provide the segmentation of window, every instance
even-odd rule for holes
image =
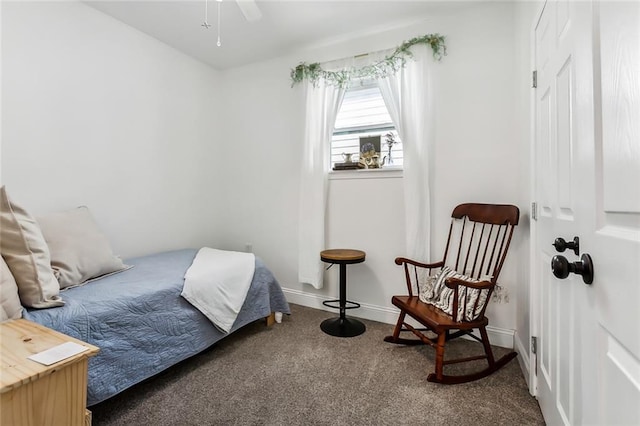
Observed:
[[[336,119],[331,145],[331,165],[344,162],[345,154],[351,154],[352,160],[356,162],[359,160],[360,138],[376,136],[380,136],[380,162],[386,167],[401,167],[403,163],[403,150],[397,133],[379,89],[374,80],[360,82],[354,82],[347,90]],[[390,153],[386,136],[389,132],[397,143],[392,144]]]

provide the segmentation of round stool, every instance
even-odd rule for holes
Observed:
[[[327,319],[321,323],[320,327],[326,333],[333,336],[342,337],[353,337],[364,333],[366,328],[363,323],[355,319],[346,317],[346,310],[360,307],[360,304],[346,300],[346,265],[360,263],[364,262],[366,253],[360,250],[346,249],[330,249],[321,252],[321,260],[326,263],[336,264],[340,264],[340,290],[339,299],[326,301],[323,302],[324,305],[332,308],[339,309],[341,315],[337,318]],[[334,305],[337,301],[339,305]]]

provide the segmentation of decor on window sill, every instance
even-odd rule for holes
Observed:
[[[413,56],[410,48],[417,44],[428,44],[432,48],[434,58],[439,61],[446,55],[445,37],[437,33],[414,38],[404,42],[394,50],[392,54],[373,64],[359,68],[355,68],[333,71],[327,71],[322,68],[320,63],[316,63],[308,64],[303,62],[291,70],[290,76],[292,81],[292,86],[307,78],[315,87],[321,79],[330,84],[343,88],[347,86],[352,79],[371,78],[380,79],[394,74],[405,66],[407,59]]]
[[[379,160],[379,156],[376,152],[375,154],[363,157],[362,161],[364,165],[367,169],[377,169],[382,168],[382,165]]]
[[[364,169],[365,167],[362,163],[358,162],[352,162],[350,163],[344,162],[342,163],[335,163],[333,167],[334,172],[335,171],[344,170],[353,170]]]
[[[352,153],[342,153],[342,157],[343,157],[345,163],[351,163],[353,162],[353,158],[352,158],[354,154]]]
[[[360,152],[359,156],[360,162],[364,164],[367,169],[381,168],[383,166],[380,162],[380,149],[381,138],[379,135],[375,136],[359,137]]]
[[[340,163],[335,163],[333,167],[333,171],[340,170],[354,170],[366,168],[364,167],[366,166],[358,161],[353,161],[353,156],[358,154],[350,153],[342,153],[342,155],[344,162]]]
[[[383,164],[392,165],[394,164],[392,154],[392,148],[397,142],[395,139],[394,135],[392,132],[388,132],[385,136],[385,141],[387,145],[388,149],[388,153],[383,159]]]

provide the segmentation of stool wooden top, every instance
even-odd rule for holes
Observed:
[[[329,263],[359,263],[365,260],[366,253],[363,251],[351,249],[329,249],[321,252],[321,261]]]

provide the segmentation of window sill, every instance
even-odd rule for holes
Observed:
[[[403,178],[403,169],[400,167],[391,167],[383,168],[385,167],[377,169],[342,170],[329,171],[329,180],[356,179],[372,179]]]

